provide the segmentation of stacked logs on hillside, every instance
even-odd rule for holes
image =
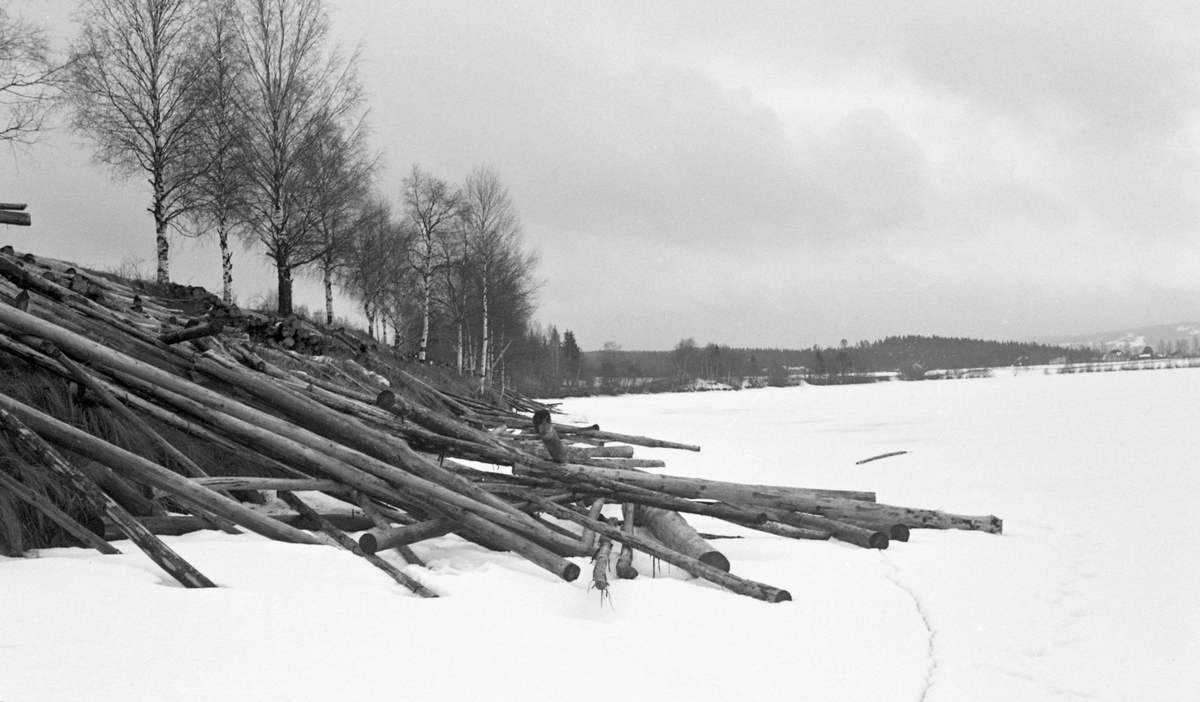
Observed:
[[[42,404],[0,383],[0,431],[8,444],[0,469],[0,492],[85,545],[109,553],[114,548],[94,532],[128,538],[182,584],[198,588],[213,584],[156,536],[203,528],[254,532],[272,540],[341,546],[365,558],[421,597],[436,594],[379,554],[392,548],[402,561],[424,566],[411,545],[452,532],[490,549],[514,552],[568,582],[580,576],[579,559],[596,556],[591,583],[604,592],[611,561],[619,578],[637,577],[631,557],[636,550],[738,593],[774,603],[792,598],[787,591],[734,574],[735,566],[680,515],[701,515],[792,539],[836,539],[879,550],[908,537],[911,528],[965,529],[1001,533],[1001,520],[881,504],[872,493],[742,484],[650,473],[663,462],[633,457],[633,445],[695,451],[700,447],[556,422],[549,409],[522,397],[518,406],[502,408],[434,387],[385,356],[305,357],[291,344],[255,345],[249,333],[259,318],[237,314],[198,293],[190,307],[127,283],[6,249],[0,250],[0,359],[5,367],[70,388],[66,402]],[[64,420],[62,405],[74,403],[102,409],[139,441],[114,441]],[[262,491],[274,491],[291,512],[268,514]],[[284,338],[301,339],[302,324]],[[52,479],[55,489],[37,489]]]

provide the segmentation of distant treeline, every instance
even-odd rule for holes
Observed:
[[[611,341],[598,351],[580,352],[570,331],[562,338],[553,327],[547,334],[532,330],[522,350],[536,356],[518,364],[524,372],[515,381],[527,392],[544,396],[602,392],[649,392],[680,389],[699,380],[725,383],[734,387],[793,384],[802,379],[816,383],[862,382],[871,374],[893,372],[907,379],[921,378],[926,370],[1046,364],[1061,358],[1072,364],[1100,359],[1097,351],[1065,348],[1040,344],[929,336],[902,336],[851,345],[844,340],[837,347],[813,347],[806,349],[738,348],[710,343],[702,346],[693,339],[683,339],[671,351],[627,351]]]

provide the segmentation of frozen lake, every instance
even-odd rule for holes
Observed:
[[[796,601],[771,605],[726,593],[669,568],[652,579],[649,561],[634,561],[643,577],[613,583],[611,602],[602,606],[583,578],[569,585],[507,554],[490,554],[452,535],[414,546],[432,570],[408,569],[444,596],[435,601],[417,599],[360,560],[331,548],[278,544],[255,537],[202,533],[167,540],[222,589],[185,592],[124,541],[120,557],[75,549],[46,550],[36,559],[0,559],[0,696],[1,700],[321,699],[333,696],[425,700],[522,700],[591,695],[628,699],[705,700],[788,698],[888,701],[1200,700],[1200,550],[1189,541],[1200,484],[1200,440],[1196,431],[1200,369],[1082,375],[1029,374],[989,379],[568,400],[562,408],[610,430],[702,445],[701,454],[638,448],[637,456],[665,458],[667,473],[758,483],[876,491],[879,502],[1004,518],[1004,535],[924,530],[880,553],[833,542],[793,541],[689,516],[701,531],[745,537],[715,541],[739,575],[787,589]],[[908,453],[860,465],[855,461],[893,451]]]

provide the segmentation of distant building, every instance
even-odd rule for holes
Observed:
[[[1151,359],[1155,357],[1155,353],[1153,348],[1147,345],[1138,355],[1138,359]]]
[[[1104,354],[1103,360],[1109,362],[1114,362],[1123,361],[1127,359],[1126,353],[1120,349],[1113,349]]]

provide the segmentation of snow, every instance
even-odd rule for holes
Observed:
[[[699,700],[787,698],[910,702],[1200,699],[1200,551],[1192,541],[1200,441],[1194,427],[1200,369],[1175,370],[1069,375],[1024,374],[997,378],[567,400],[562,409],[612,430],[702,445],[702,453],[638,449],[637,456],[666,459],[669,473],[749,482],[876,491],[881,502],[1003,517],[1005,535],[924,530],[880,553],[832,542],[793,541],[689,516],[701,531],[745,537],[715,541],[740,575],[790,590],[796,601],[772,605],[733,595],[664,565],[655,579],[649,561],[637,558],[638,580],[613,582],[608,603],[582,579],[569,585],[509,554],[492,554],[452,535],[413,546],[432,569],[406,568],[443,597],[420,600],[364,562],[341,550],[205,532],[165,540],[222,587],[204,591],[181,589],[126,541],[120,557],[79,549],[48,549],[29,559],[0,559],[0,700],[326,700],[332,698],[439,700],[523,700],[589,695],[626,699]],[[908,453],[855,466],[857,460],[893,451]]]

